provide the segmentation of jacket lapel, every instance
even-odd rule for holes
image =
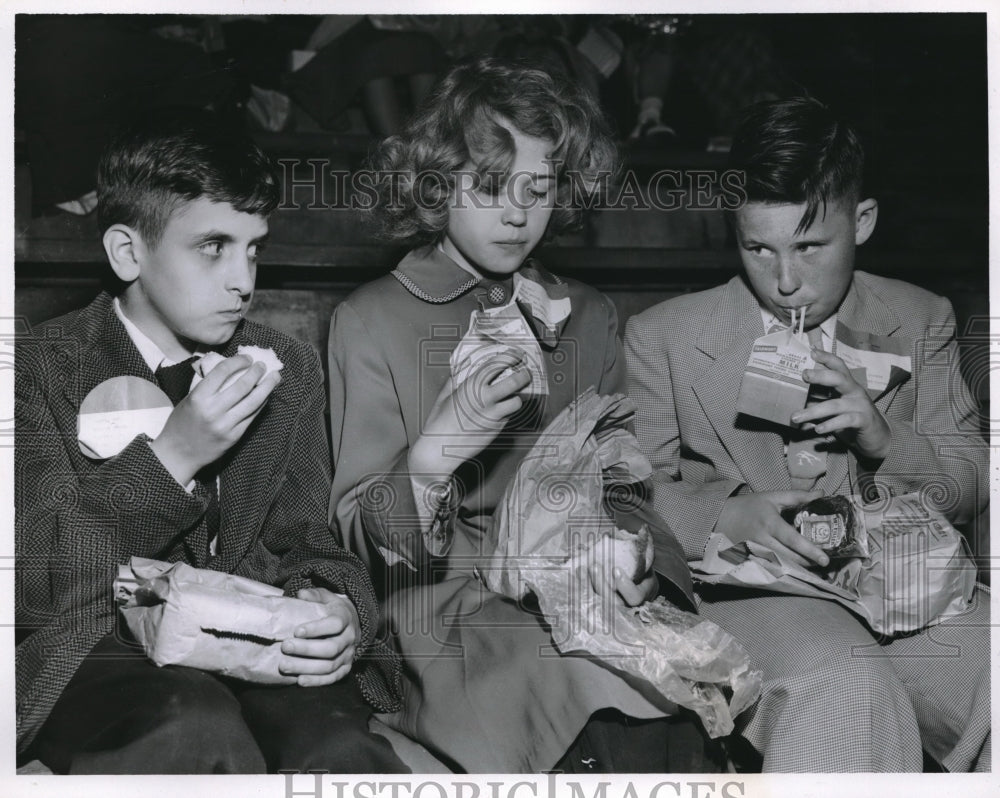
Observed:
[[[838,311],[838,320],[852,330],[890,337],[900,328],[901,322],[889,305],[869,288],[862,293],[858,288],[858,278],[856,275]],[[821,479],[818,486],[827,495],[854,492],[852,486],[858,485],[857,458],[848,453],[829,457],[827,472]],[[885,414],[901,386],[896,386],[877,399],[876,407]]]
[[[77,359],[76,379],[65,379],[63,386],[66,396],[75,408],[79,408],[86,396],[97,386],[107,380],[121,376],[132,376],[155,382],[155,378],[135,346],[114,310],[112,296],[102,292],[88,307],[81,311],[80,322],[84,329],[76,355]]]
[[[220,471],[220,512],[219,555],[209,563],[212,569],[233,572],[259,535],[266,516],[266,510],[281,486],[276,475],[283,473],[289,453],[288,443],[297,420],[298,407],[303,399],[301,382],[288,376],[270,396],[264,408],[241,439],[222,460]],[[247,338],[245,322],[222,351],[226,358],[237,354],[238,346],[259,343]]]
[[[790,480],[784,462],[783,440],[778,428],[742,415],[736,415],[735,410],[744,372],[755,340],[765,333],[758,303],[741,278],[737,277],[730,281],[720,301],[710,314],[696,341],[696,346],[712,359],[706,370],[691,386],[718,437],[747,483],[755,492],[789,490]]]

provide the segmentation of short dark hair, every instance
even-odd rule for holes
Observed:
[[[118,132],[100,158],[97,177],[98,221],[102,235],[112,224],[124,224],[137,230],[149,246],[157,245],[172,213],[181,203],[204,197],[214,202],[229,203],[240,212],[268,216],[280,201],[280,185],[272,161],[245,132],[226,122],[213,112],[188,108],[170,108],[150,111]]]
[[[812,224],[821,205],[845,199],[854,202],[860,200],[863,187],[864,150],[855,131],[818,100],[808,97],[795,97],[755,104],[747,109],[734,135],[729,167],[744,173],[747,202],[805,203],[807,207],[796,232],[802,232]]]
[[[550,237],[580,224],[584,204],[591,205],[614,177],[618,167],[618,153],[605,118],[595,98],[563,76],[493,58],[482,58],[454,67],[400,135],[386,139],[372,162],[381,183],[375,210],[383,238],[414,246],[433,243],[441,239],[449,221],[447,198],[455,188],[455,174],[464,169],[474,169],[479,180],[497,190],[496,176],[506,179],[516,154],[513,140],[503,122],[526,135],[554,142],[550,156],[557,172],[554,208],[547,232]],[[432,181],[418,179],[421,174],[441,177]]]

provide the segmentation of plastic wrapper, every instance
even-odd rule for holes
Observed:
[[[279,673],[281,640],[292,637],[297,626],[323,618],[329,612],[323,604],[283,596],[281,589],[234,575],[192,567],[183,563],[167,563],[133,556],[128,565],[120,565],[114,591],[122,614],[134,637],[143,647],[148,657],[157,665],[183,665],[257,683],[294,684],[296,678]]]
[[[807,569],[764,546],[750,542],[735,544],[719,533],[710,536],[703,559],[691,565],[697,579],[708,583],[765,589],[780,593],[834,600],[862,618],[874,632],[891,635],[913,632],[969,610],[975,586],[976,568],[964,539],[942,515],[927,507],[917,493],[890,498],[887,502],[865,506],[857,496],[847,497],[855,513],[857,524],[866,541],[868,555],[831,562],[831,567]]]
[[[552,631],[553,644],[561,653],[582,653],[649,684],[665,699],[695,711],[712,737],[724,736],[733,730],[733,717],[755,701],[761,689],[761,674],[750,670],[747,654],[730,635],[711,622],[669,604],[662,596],[637,608],[628,608],[613,598],[600,596],[591,584],[590,569],[598,560],[635,578],[647,572],[651,564],[649,533],[644,527],[634,534],[617,528],[607,506],[608,488],[645,481],[651,474],[651,466],[626,426],[635,408],[624,396],[601,397],[590,388],[548,426],[521,463],[495,514],[491,531],[496,542],[494,556],[478,570],[489,589],[516,599],[533,592]]]

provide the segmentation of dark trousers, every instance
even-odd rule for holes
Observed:
[[[614,710],[603,710],[592,715],[578,737],[553,770],[564,773],[724,773],[726,765],[725,753],[719,743],[709,739],[694,714],[683,711],[675,716],[642,721],[630,718]]]
[[[140,649],[122,642],[114,633],[102,639],[88,655],[61,696],[38,736],[34,754],[57,773],[88,774],[170,774],[295,772],[320,771],[335,773],[409,773],[408,768],[398,759],[386,739],[367,730],[372,709],[365,703],[353,675],[325,687],[263,686],[222,678],[199,670],[177,666],[157,667],[147,660]]]

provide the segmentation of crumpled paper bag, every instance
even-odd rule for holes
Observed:
[[[296,678],[279,673],[281,640],[292,637],[297,626],[323,618],[329,612],[322,604],[284,596],[281,589],[231,574],[192,567],[184,563],[169,563],[133,556],[128,565],[120,566],[114,589],[123,617],[136,640],[143,646],[148,657],[157,665],[183,665],[257,683],[294,684]]]
[[[588,569],[596,558],[609,559],[626,574],[644,574],[650,566],[647,529],[634,534],[617,528],[607,506],[607,489],[648,479],[653,470],[626,426],[634,413],[634,405],[624,396],[599,396],[590,388],[548,426],[522,461],[494,516],[491,532],[496,543],[494,554],[479,567],[480,576],[489,589],[517,600],[531,591],[552,630],[553,643],[560,652],[584,652],[608,665],[644,679],[668,700],[696,711],[711,737],[723,736],[733,731],[733,716],[752,704],[760,694],[761,674],[750,670],[746,653],[730,635],[711,622],[675,607],[660,597],[637,608],[627,608],[611,597],[603,598],[592,587]]]
[[[861,617],[874,632],[890,635],[915,631],[968,610],[975,587],[976,568],[963,537],[938,513],[926,507],[919,494],[911,493],[874,505],[865,506],[857,495],[850,498],[867,533],[869,557],[849,560],[841,566],[824,571],[805,568],[762,545],[751,542],[736,545],[720,533],[711,535],[702,560],[691,563],[696,579],[706,583],[768,589],[774,592],[834,600]]]

